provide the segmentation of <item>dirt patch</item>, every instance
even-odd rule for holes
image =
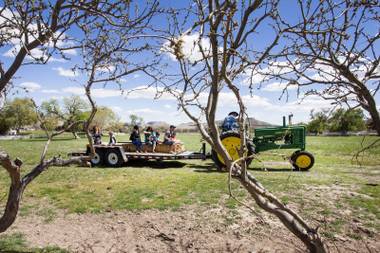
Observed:
[[[292,235],[273,217],[264,215],[265,223],[263,223],[245,208],[230,209],[190,206],[174,211],[147,210],[139,212],[110,212],[102,214],[66,214],[58,211],[55,219],[47,223],[43,218],[34,214],[23,217],[19,217],[16,223],[7,233],[22,232],[30,244],[34,247],[57,246],[67,249],[72,252],[203,252],[304,252],[304,246]],[[369,241],[356,241],[342,236],[328,243],[332,251],[346,252],[353,249],[357,252],[367,252],[365,244],[373,250],[380,247],[378,234]]]

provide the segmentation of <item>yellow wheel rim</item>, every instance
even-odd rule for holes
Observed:
[[[227,137],[222,140],[223,147],[224,146],[231,157],[234,161],[238,159],[239,159],[239,153],[241,141],[239,137]],[[218,160],[223,164],[225,164],[223,159],[221,155],[218,154]]]
[[[299,155],[296,159],[295,164],[300,168],[307,168],[311,163],[311,159],[308,155],[302,154],[303,155]]]

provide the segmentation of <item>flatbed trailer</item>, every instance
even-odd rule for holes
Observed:
[[[129,142],[123,142],[112,145],[94,145],[95,151],[95,156],[91,160],[92,166],[99,166],[104,165],[112,167],[119,167],[131,160],[149,160],[162,161],[195,159],[200,160],[205,160],[211,158],[211,154],[206,154],[206,144],[202,142],[202,147],[200,152],[190,151],[185,151],[181,149],[173,149],[179,152],[172,151],[167,153],[161,152],[149,152],[144,146],[145,152],[140,152],[132,151],[131,148],[132,147]],[[84,156],[90,154],[90,149],[88,145],[86,152],[75,152],[69,154],[72,156]]]

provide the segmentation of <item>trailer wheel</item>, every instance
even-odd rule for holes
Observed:
[[[92,167],[98,166],[102,164],[103,164],[103,158],[102,153],[97,150],[96,149],[94,157],[92,158],[90,162],[91,162]]]
[[[118,167],[122,165],[124,161],[122,155],[121,155],[119,150],[113,149],[111,149],[106,153],[105,158],[107,165],[109,165],[111,167]]]
[[[222,143],[227,150],[231,157],[235,160],[239,159],[239,156],[238,151],[240,148],[240,137],[239,133],[235,132],[226,132],[222,134],[220,138],[221,138]],[[212,150],[212,159],[214,162],[216,166],[219,171],[222,171],[226,169],[222,156],[218,154],[215,150]],[[254,146],[254,145],[251,140],[247,140],[247,148],[248,150],[247,155],[250,156],[255,153]],[[248,161],[247,159],[247,166],[249,166],[253,159],[249,159]]]
[[[290,159],[293,166],[295,170],[306,171],[308,171],[314,164],[315,160],[314,156],[310,153],[306,151],[297,151],[292,154]]]

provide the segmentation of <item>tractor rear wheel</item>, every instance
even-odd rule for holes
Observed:
[[[307,171],[313,166],[315,161],[314,156],[310,153],[306,151],[297,151],[293,153],[290,158],[292,164],[295,170],[306,171]]]
[[[233,160],[236,160],[240,158],[239,156],[240,144],[240,134],[236,132],[226,132],[221,134],[220,138],[224,147],[228,150],[227,151]],[[221,155],[219,154],[214,150],[211,151],[212,159],[217,167],[218,171],[222,171],[226,169],[226,167],[223,159]],[[254,145],[251,140],[247,140],[247,156],[250,156],[254,154]],[[253,159],[250,159],[246,161],[247,166],[249,166]]]

